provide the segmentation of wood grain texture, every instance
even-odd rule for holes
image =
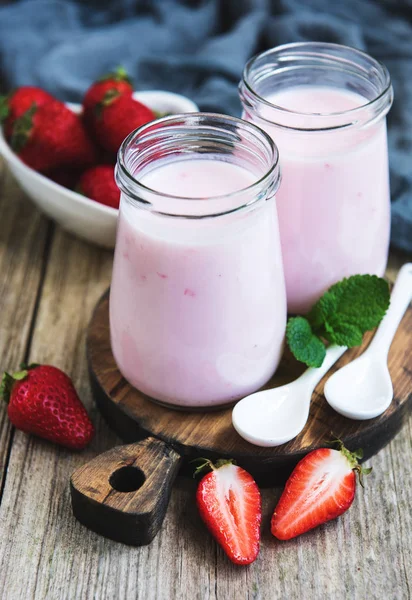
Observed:
[[[0,274],[0,366],[1,372],[16,369],[25,356],[30,337],[30,330],[33,318],[45,260],[44,251],[47,237],[48,223],[33,206],[19,189],[8,172],[3,172],[3,164],[0,159]],[[3,478],[11,431],[7,415],[7,406],[1,401],[0,410],[0,489]]]
[[[71,492],[73,513],[80,522],[94,531],[113,540],[137,546],[149,544],[158,532],[165,516],[173,484],[178,471],[181,458],[179,454],[158,439],[149,437],[137,443],[116,447],[96,457],[76,470],[71,477]]]
[[[172,493],[169,508],[160,532],[149,546],[134,548],[108,540],[84,528],[72,515],[68,482],[73,470],[120,441],[102,421],[94,408],[88,384],[85,351],[85,330],[94,306],[110,279],[111,255],[75,240],[58,230],[53,242],[32,340],[30,358],[52,362],[66,370],[73,378],[82,399],[90,410],[97,429],[96,438],[88,450],[77,455],[17,432],[14,438],[0,515],[0,599],[5,600],[265,600],[406,600],[411,597],[412,581],[412,429],[411,417],[395,439],[369,462],[374,470],[366,480],[365,490],[358,489],[355,502],[349,511],[340,518],[291,542],[277,542],[269,533],[270,517],[281,489],[263,489],[263,535],[261,551],[257,561],[247,569],[231,565],[206,531],[194,505],[196,482],[188,478],[178,478]],[[8,321],[0,321],[3,335],[9,336],[16,349],[6,348],[11,365],[25,347],[25,335],[20,339],[12,315],[9,311]],[[15,219],[10,233],[0,218],[0,239],[13,234],[19,226]],[[398,267],[396,257],[392,257],[392,275]],[[22,302],[26,301],[14,288],[11,292]],[[15,269],[23,268],[24,261],[16,261]]]
[[[90,411],[97,428],[96,438],[84,453],[73,453],[17,431],[14,438],[0,513],[0,528],[4,533],[7,523],[13,523],[12,527],[7,528],[6,541],[0,547],[0,598],[16,598],[47,597],[50,582],[45,575],[61,568],[63,579],[58,582],[62,590],[72,575],[63,567],[67,560],[67,552],[77,553],[77,543],[70,549],[66,545],[65,523],[81,529],[72,515],[69,496],[69,479],[72,472],[87,460],[118,443],[116,437],[107,430],[96,416],[89,394],[86,370],[84,330],[95,302],[109,282],[111,271],[112,255],[74,239],[57,229],[51,248],[30,349],[29,361],[50,363],[60,367],[71,376],[82,400]],[[54,591],[54,598],[64,597],[63,593]]]
[[[412,336],[412,306],[408,309],[392,344],[389,356],[389,366],[394,387],[394,401],[381,417],[364,421],[355,421],[342,417],[328,405],[323,395],[324,378],[316,388],[310,410],[309,420],[302,433],[288,443],[274,448],[263,448],[252,445],[239,436],[232,426],[231,409],[209,412],[186,412],[173,410],[157,404],[127,383],[118,369],[111,353],[108,310],[109,299],[106,294],[99,302],[91,321],[88,332],[88,355],[92,384],[98,406],[108,422],[121,437],[129,442],[146,435],[154,435],[173,447],[189,461],[197,457],[231,457],[255,476],[260,484],[271,485],[282,482],[296,463],[304,454],[334,438],[340,438],[350,450],[363,447],[366,459],[372,456],[398,432],[412,403],[412,354],[409,348],[409,343]],[[273,378],[265,387],[273,387],[295,379],[302,371],[302,366],[285,352],[286,356]],[[368,334],[362,347],[353,349],[345,353],[331,371],[339,369],[361,353],[372,338],[372,334]]]

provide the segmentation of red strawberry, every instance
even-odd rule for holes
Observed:
[[[271,531],[274,536],[281,540],[291,539],[343,514],[351,505],[355,496],[356,479],[355,470],[360,475],[369,473],[372,469],[363,469],[356,460],[364,455],[361,450],[351,453],[341,444],[339,450],[323,448],[312,451],[308,454],[298,463],[287,482],[284,490],[272,517],[271,526]]]
[[[44,172],[61,166],[84,167],[94,163],[96,158],[96,153],[92,143],[89,139],[82,123],[78,116],[62,103],[55,99],[39,107],[33,105],[14,123],[11,141],[11,147],[24,162],[37,171]]]
[[[212,471],[203,477],[198,486],[196,498],[200,515],[210,531],[232,562],[243,565],[250,564],[256,559],[259,552],[260,540],[261,508],[261,496],[256,483],[248,472],[226,460],[219,460],[215,467],[209,460],[200,466],[197,472],[205,466],[211,467]]]
[[[93,437],[94,429],[86,411],[81,402],[69,377],[58,368],[47,365],[32,365],[12,375],[4,373],[0,391],[1,395],[8,403],[8,416],[15,427],[27,433],[33,434],[58,444],[77,450],[83,449]]]
[[[155,115],[152,110],[147,107],[130,96],[121,95],[117,92],[107,92],[98,107],[94,117],[93,129],[97,140],[103,148],[114,154],[117,153],[123,140],[134,130],[148,122],[155,119]]]
[[[20,117],[34,104],[38,107],[54,99],[53,96],[42,89],[37,87],[27,86],[23,86],[6,96],[0,97],[0,120],[5,122],[5,128],[6,138],[9,140],[12,134],[12,128],[15,121]]]
[[[78,191],[89,198],[94,200],[102,204],[115,208],[119,208],[120,196],[120,191],[116,184],[114,174],[114,167],[111,165],[98,165],[85,171],[80,179],[77,187]]]
[[[93,116],[94,111],[96,107],[103,99],[107,92],[112,92],[114,91],[124,95],[131,96],[133,89],[129,78],[125,69],[121,67],[119,67],[112,73],[108,74],[92,84],[86,93],[83,102],[83,108],[86,121],[89,121]]]

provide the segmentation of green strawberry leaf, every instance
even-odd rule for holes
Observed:
[[[9,373],[5,372],[2,377],[0,385],[0,396],[7,404],[9,401],[12,388],[14,381],[13,377]]]
[[[12,374],[5,372],[2,377],[0,385],[0,397],[7,403],[9,403],[12,390],[13,386],[16,381],[20,381],[24,379],[27,375],[27,370],[21,370],[23,371],[16,372]]]
[[[0,98],[0,122],[4,122],[9,115],[9,104],[8,106],[9,96],[7,95],[1,95]]]
[[[13,150],[18,153],[24,148],[28,141],[30,137],[33,127],[33,117],[37,109],[37,106],[34,102],[31,107],[19,118],[15,122],[14,124],[10,143]]]
[[[115,71],[110,72],[98,79],[98,81],[105,81],[109,80],[120,81],[124,81],[132,85],[132,82],[126,70],[123,66],[119,65],[113,70]]]
[[[106,91],[101,101],[96,104],[94,110],[96,117],[99,118],[102,116],[103,110],[106,107],[111,105],[114,101],[117,98],[121,95],[119,91],[115,89],[111,89]]]
[[[20,369],[20,371],[26,371],[34,369],[37,367],[42,366],[38,363],[20,363],[19,367]]]
[[[286,336],[289,347],[292,353],[298,361],[305,363],[308,367],[319,367],[322,365],[326,352],[325,346],[321,339],[314,333],[308,320],[303,316],[289,318],[286,330]]]

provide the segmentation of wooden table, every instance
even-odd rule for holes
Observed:
[[[263,533],[261,553],[257,561],[246,569],[229,563],[201,522],[194,504],[195,481],[178,478],[163,528],[150,546],[133,548],[100,537],[80,525],[72,516],[69,489],[69,477],[73,470],[97,454],[121,442],[102,420],[93,403],[88,382],[85,352],[85,330],[95,303],[110,282],[112,254],[89,245],[64,232],[38,212],[4,169],[1,184],[0,211],[0,347],[1,369],[14,369],[22,361],[53,363],[70,374],[96,425],[97,433],[92,445],[83,453],[74,453],[14,430],[9,423],[5,407],[0,408],[0,596],[1,600],[54,599],[229,600],[272,600],[317,599],[350,600],[410,598],[412,585],[412,419],[407,423],[394,441],[370,461],[374,470],[367,479],[365,490],[359,489],[353,506],[343,517],[290,542],[277,542],[269,533],[270,515],[280,494],[280,489],[263,489]],[[407,257],[392,253],[388,275],[392,280],[399,266]]]

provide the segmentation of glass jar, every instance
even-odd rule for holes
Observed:
[[[286,324],[286,297],[275,198],[280,179],[277,148],[269,136],[254,125],[237,119],[205,112],[167,117],[146,125],[129,135],[119,151],[116,178],[122,192],[110,298],[110,321],[112,350],[119,369],[131,384],[158,402],[182,408],[215,407],[230,403],[260,388],[273,374],[280,360]]]
[[[275,140],[281,156],[282,185],[277,198],[278,215],[286,283],[288,310],[293,313],[305,313],[330,285],[344,277],[359,273],[383,274],[387,263],[390,228],[390,201],[386,122],[385,116],[391,107],[393,96],[389,73],[385,67],[367,54],[351,48],[334,44],[312,42],[289,44],[272,49],[247,62],[239,89],[244,112],[243,117],[267,131]]]

